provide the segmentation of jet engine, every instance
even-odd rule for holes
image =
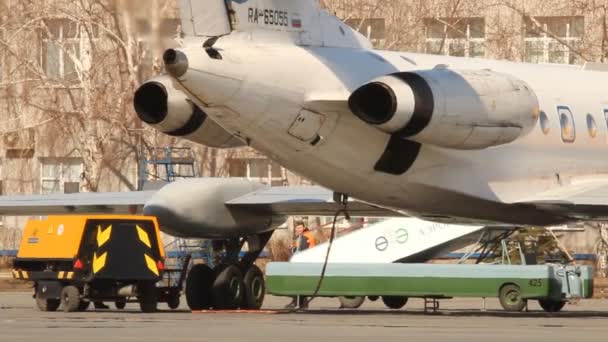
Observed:
[[[424,144],[456,149],[480,149],[509,143],[527,134],[535,126],[539,116],[539,104],[535,93],[525,82],[509,75],[488,70],[452,70],[442,66],[431,70],[396,73],[378,78],[356,90],[349,99],[349,106],[352,112],[363,121],[385,132]]]
[[[207,116],[205,112],[191,101],[183,92],[175,87],[172,79],[167,76],[160,76],[141,85],[134,95],[134,106],[139,118],[149,125],[169,135],[179,137],[211,147],[220,148],[228,148],[244,146],[243,142],[228,132]]]
[[[194,178],[181,180],[165,185],[148,200],[144,208],[144,215],[156,216],[164,232],[180,237],[212,239],[225,239],[256,235],[270,231],[286,221],[283,216],[276,216],[269,212],[231,207],[226,202],[266,187],[264,184],[243,179],[225,178]]]

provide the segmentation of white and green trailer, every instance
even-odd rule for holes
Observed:
[[[322,297],[376,298],[381,297],[387,306],[394,309],[403,307],[409,298],[431,298],[435,299],[461,297],[499,298],[502,307],[509,311],[522,311],[528,300],[538,300],[544,310],[550,312],[560,311],[568,300],[578,298],[590,298],[593,294],[593,275],[591,266],[549,264],[543,265],[503,265],[435,264],[369,263],[329,263],[317,296]],[[279,296],[312,296],[318,284],[323,266],[323,263],[288,263],[277,262],[266,265],[267,293]]]

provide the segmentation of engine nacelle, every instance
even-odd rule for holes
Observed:
[[[539,116],[539,104],[535,93],[525,82],[509,75],[486,70],[452,70],[442,67],[430,70],[398,73],[381,77],[361,87],[352,94],[349,100],[351,111],[365,122],[385,132],[398,135],[417,142],[455,149],[480,149],[510,143],[530,132],[535,126]]]
[[[205,112],[191,101],[183,92],[175,87],[172,79],[168,76],[160,76],[141,85],[134,95],[134,107],[140,119],[149,125],[169,135],[182,138],[211,147],[220,148],[228,148],[244,146],[243,142],[228,132],[207,116]]]
[[[285,222],[285,218],[275,216],[269,212],[254,211],[229,207],[224,203],[265,187],[263,184],[243,179],[225,178],[194,178],[181,180],[165,185],[147,202],[144,208],[144,214],[157,217],[159,223],[164,231],[174,236],[190,238],[224,239],[248,236],[266,232]]]

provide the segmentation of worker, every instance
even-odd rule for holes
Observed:
[[[316,241],[314,237],[312,232],[307,228],[303,221],[299,220],[294,222],[294,231],[296,235],[293,245],[292,250],[293,254],[303,251],[316,245]],[[308,299],[303,296],[295,296],[289,304],[284,308],[289,309],[294,309],[297,307],[304,309],[308,308]]]

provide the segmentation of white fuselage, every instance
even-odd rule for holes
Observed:
[[[608,176],[608,160],[605,156],[608,136],[605,114],[608,109],[608,74],[581,70],[570,66],[520,64],[510,62],[346,48],[305,47],[294,45],[253,43],[235,33],[217,45],[223,59],[210,59],[199,44],[184,49],[190,59],[190,70],[178,80],[190,97],[205,110],[210,117],[227,130],[245,140],[253,147],[284,166],[330,189],[348,194],[363,201],[402,210],[410,214],[438,220],[452,220],[464,222],[491,222],[521,224],[549,224],[560,222],[561,218],[526,207],[517,207],[510,204],[527,200],[534,195],[560,187],[582,178]],[[344,102],[355,89],[375,78],[400,71],[427,70],[443,64],[454,70],[486,69],[511,75],[528,83],[538,97],[541,109],[549,118],[550,130],[545,135],[539,125],[527,135],[510,144],[478,150],[457,150],[424,145],[411,168],[401,176],[375,171],[374,166],[386,147],[391,136],[365,123],[352,114]],[[559,106],[567,106],[573,112],[576,139],[572,143],[563,141],[558,110]],[[597,127],[597,136],[593,139],[588,132],[587,114],[592,115]],[[312,145],[308,136],[317,135],[321,140]],[[294,123],[299,117],[304,123]]]

